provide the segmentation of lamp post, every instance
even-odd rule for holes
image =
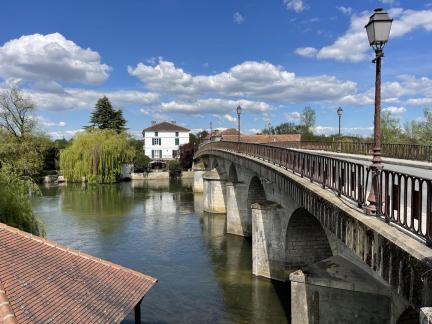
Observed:
[[[375,58],[372,62],[376,64],[375,97],[374,124],[374,143],[372,164],[370,168],[372,177],[372,186],[368,197],[369,205],[365,208],[368,214],[381,214],[381,202],[379,180],[380,182],[380,172],[383,168],[381,156],[381,60],[384,55],[383,53],[383,49],[388,40],[393,19],[391,19],[388,13],[384,12],[382,8],[374,9],[374,12],[366,26],[365,25],[370,46],[375,50]]]
[[[240,119],[241,111],[242,109],[240,105],[238,105],[236,109],[237,114],[238,118],[237,117],[238,125],[238,146],[237,151],[239,151],[240,147],[240,137],[241,139],[240,130]]]
[[[210,122],[210,130],[209,139],[211,143],[212,141],[212,131],[213,133],[212,128],[212,122]]]
[[[343,110],[340,106],[337,110],[337,114],[339,118],[338,136],[338,147],[337,152],[341,152],[341,119],[343,112]]]

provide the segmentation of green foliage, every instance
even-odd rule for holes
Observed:
[[[122,110],[117,110],[113,109],[112,105],[109,99],[105,96],[98,100],[95,106],[95,109],[92,113],[90,121],[93,126],[101,129],[112,129],[120,131],[125,129],[126,121],[123,117]]]
[[[175,160],[171,160],[168,164],[169,174],[171,178],[177,178],[181,176],[182,169],[180,164],[179,161]]]
[[[432,145],[432,110],[428,109],[424,109],[424,116],[423,120],[415,121],[408,122],[405,126],[405,131],[407,135],[415,141],[420,144],[428,145]]]
[[[205,130],[201,131],[196,134],[196,136],[198,143],[200,143],[210,134]]]
[[[145,153],[142,148],[141,151],[137,152],[133,161],[134,167],[134,172],[146,172],[149,168],[149,163],[151,162],[151,158],[145,155]]]
[[[31,178],[21,176],[18,172],[14,171],[14,167],[7,163],[2,163],[2,167],[0,169],[0,222],[4,223],[35,235],[45,236],[45,232],[42,224],[38,221],[36,219],[32,212],[31,204],[29,198],[29,192],[34,192],[39,193],[39,190]]]
[[[52,145],[52,143],[48,136],[41,134],[28,134],[22,137],[17,137],[4,131],[0,131],[0,160],[13,166],[15,171],[20,174],[33,177],[41,172],[44,166],[45,154]]]
[[[193,163],[193,157],[195,153],[196,144],[192,143],[186,143],[188,144],[181,145],[179,149],[180,153],[179,163],[183,170],[187,170],[191,168]]]
[[[189,143],[198,143],[198,138],[195,134],[191,133],[189,135]]]
[[[118,181],[120,177],[123,163],[131,163],[135,155],[135,150],[130,144],[128,136],[124,133],[118,133],[113,130],[93,130],[78,134],[73,141],[71,146],[60,152],[60,168],[62,173],[68,181],[77,182],[81,181],[84,176],[89,183],[113,183]]]

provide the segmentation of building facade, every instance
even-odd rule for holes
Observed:
[[[145,154],[153,160],[170,160],[178,158],[179,146],[189,143],[189,136],[190,130],[186,128],[179,126],[174,122],[164,122],[158,123],[152,122],[153,125],[143,130],[144,144],[144,148]]]

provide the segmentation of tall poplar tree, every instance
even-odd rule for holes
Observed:
[[[126,121],[123,116],[122,109],[116,110],[114,109],[109,99],[105,96],[98,100],[95,106],[95,110],[92,112],[90,122],[93,125],[90,127],[96,127],[100,129],[111,129],[119,131],[125,130]]]

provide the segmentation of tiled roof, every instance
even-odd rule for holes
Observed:
[[[223,130],[221,133],[222,136],[231,135],[238,135],[239,133],[237,129],[233,128],[230,128]]]
[[[241,135],[241,142],[256,143],[281,142],[301,141],[301,135],[299,134],[290,134],[272,135],[268,135],[263,134],[259,135]],[[238,139],[238,135],[225,135],[224,137],[223,135],[223,140],[228,141],[237,141]]]
[[[152,287],[156,283],[156,279],[137,272],[72,249],[67,248],[56,243],[24,232],[0,223],[0,323],[118,323],[127,315]]]
[[[167,122],[162,122],[157,124],[156,124],[149,127],[143,130],[143,132],[154,131],[168,131],[189,132],[190,130],[186,128],[179,126],[173,123]]]

